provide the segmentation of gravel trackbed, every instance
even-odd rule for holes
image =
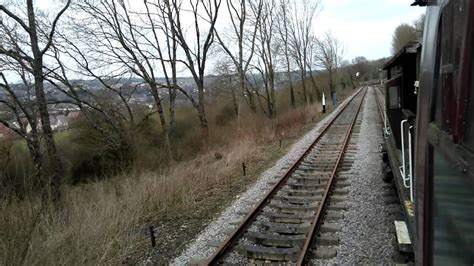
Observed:
[[[250,188],[245,192],[237,196],[234,202],[222,212],[220,216],[212,222],[187,246],[186,250],[171,263],[173,265],[183,265],[204,260],[211,255],[215,249],[211,243],[218,243],[224,240],[227,232],[233,228],[232,224],[234,224],[242,218],[242,212],[247,212],[255,205],[257,201],[261,199],[267,190],[271,188],[275,179],[282,176],[285,172],[304,152],[319,134],[320,128],[336,114],[339,109],[343,104],[341,104],[333,112],[318,122],[316,126],[303,136],[300,140],[293,144],[288,153],[277,161],[274,166],[266,170]]]

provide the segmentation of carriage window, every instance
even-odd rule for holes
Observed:
[[[449,2],[443,9],[440,25],[439,40],[438,46],[439,50],[439,69],[437,69],[438,77],[435,94],[434,105],[434,120],[435,124],[448,134],[453,135],[453,126],[461,124],[456,122],[459,118],[457,111],[457,101],[459,97],[461,88],[458,83],[463,39],[466,30],[467,6],[469,1],[465,0],[455,0]]]
[[[474,265],[474,181],[472,177],[456,168],[457,164],[452,160],[456,160],[456,153],[455,144],[461,140],[467,146],[474,150],[474,97],[474,85],[473,81],[474,69],[471,69],[471,89],[459,83],[464,77],[460,75],[462,59],[464,55],[463,46],[467,22],[469,0],[451,0],[443,9],[439,26],[437,64],[436,74],[438,78],[435,84],[434,100],[432,118],[437,127],[441,129],[446,138],[454,141],[448,145],[440,145],[438,149],[431,147],[430,156],[432,161],[430,181],[433,195],[431,209],[432,213],[431,240],[432,245],[431,264],[436,265]],[[458,109],[467,99],[467,109],[462,110],[458,114]],[[464,139],[458,139],[459,133],[464,131]],[[448,154],[448,150],[452,161],[447,159],[443,154]],[[469,89],[468,98],[464,97],[466,89]],[[472,47],[472,44],[464,44],[468,47]],[[471,68],[473,68],[471,54]],[[465,123],[460,119],[465,119]]]
[[[389,100],[388,107],[391,109],[401,108],[400,99],[400,92],[399,94],[400,88],[397,86],[393,86],[388,88],[388,96]]]
[[[474,265],[474,187],[471,179],[454,168],[452,163],[440,154],[438,150],[434,153],[433,176],[433,245],[433,255],[432,259],[433,265]]]

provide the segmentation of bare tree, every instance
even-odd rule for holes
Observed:
[[[40,136],[38,129],[37,105],[32,96],[33,85],[28,76],[23,69],[15,64],[13,64],[13,70],[19,72],[23,85],[16,84],[17,88],[21,88],[26,94],[19,93],[8,81],[4,73],[0,70],[0,90],[4,92],[2,97],[0,97],[0,103],[2,107],[2,111],[0,111],[0,124],[4,125],[23,139],[25,140],[28,150],[34,166],[33,179],[39,182],[44,175],[43,159],[40,142]],[[3,66],[3,69],[9,69],[5,66],[11,66],[11,62],[0,60]]]
[[[174,103],[175,95],[173,82],[176,82],[176,71],[174,62],[172,66],[172,74],[170,79],[164,62],[175,61],[164,58],[163,47],[159,40],[158,28],[150,10],[150,3],[145,2],[146,12],[145,16],[131,12],[125,2],[105,1],[98,3],[90,1],[81,1],[73,6],[88,16],[88,24],[84,26],[83,19],[75,26],[77,31],[82,31],[82,35],[78,40],[85,46],[83,50],[88,50],[90,54],[95,54],[104,65],[115,65],[120,66],[116,73],[130,72],[143,79],[147,85],[154,99],[155,107],[157,111],[165,142],[168,158],[172,157],[172,152],[169,135],[169,127],[163,107],[163,100],[159,90],[166,88],[170,91],[170,116],[170,121],[174,121]],[[161,16],[161,23],[166,23],[165,27],[160,28],[166,30],[168,23],[167,17],[169,13],[163,4],[152,4]],[[158,80],[157,65],[161,65],[163,71],[166,75],[166,84],[160,84]],[[170,50],[170,55],[174,57],[176,49],[173,50],[173,45],[170,41],[167,46]],[[133,21],[132,15],[142,20]],[[75,49],[77,53],[82,53],[81,49]],[[148,23],[148,28],[143,25],[144,21]]]
[[[217,76],[213,83],[214,85],[212,89],[213,95],[216,99],[219,95],[220,96],[230,97],[232,102],[234,112],[237,117],[239,114],[239,98],[237,94],[237,90],[241,80],[235,78],[236,76],[235,74],[234,63],[227,57],[222,60],[218,60],[215,65],[213,73]]]
[[[26,0],[26,17],[20,13],[15,13],[4,5],[0,5],[0,26],[4,32],[11,32],[9,40],[0,43],[0,55],[4,56],[14,61],[26,71],[32,75],[34,79],[35,102],[37,105],[38,113],[41,123],[42,134],[45,142],[48,155],[48,164],[51,170],[50,185],[52,193],[52,199],[56,202],[60,196],[60,180],[64,172],[62,164],[54,141],[45,93],[44,84],[44,74],[43,70],[44,62],[44,57],[51,47],[56,29],[57,24],[61,17],[68,8],[70,4],[70,0],[66,1],[65,5],[57,12],[50,24],[38,22],[33,3],[33,0]],[[15,38],[19,36],[23,36],[27,38]]]
[[[276,25],[275,18],[276,8],[274,0],[268,0],[264,2],[261,18],[261,21],[258,26],[258,32],[256,40],[258,43],[256,50],[258,56],[256,64],[254,67],[259,73],[263,82],[263,87],[265,91],[265,99],[267,107],[267,116],[271,117],[275,116],[276,111],[275,92],[275,66],[274,62],[275,50],[276,48],[274,34],[276,30]]]
[[[236,69],[238,75],[240,88],[248,102],[250,108],[252,112],[256,112],[256,107],[253,93],[246,84],[246,78],[249,67],[254,55],[257,31],[261,18],[263,0],[258,0],[249,4],[249,0],[226,0],[227,8],[231,21],[231,30],[232,34],[227,34],[229,41],[237,43],[236,51],[233,49],[232,44],[226,43],[224,39],[219,33],[219,31],[215,30],[216,37],[225,53],[230,57]]]
[[[214,41],[215,33],[215,28],[221,3],[221,0],[193,0],[189,2],[193,22],[192,33],[194,34],[193,38],[187,36],[185,26],[182,20],[184,16],[188,16],[190,12],[183,10],[181,1],[175,0],[164,0],[167,6],[170,14],[175,14],[174,18],[170,19],[171,29],[181,49],[185,55],[185,60],[176,60],[184,64],[191,73],[198,91],[198,98],[196,102],[190,95],[185,94],[189,99],[198,112],[201,128],[204,136],[208,136],[208,123],[205,110],[205,92],[204,83],[206,66],[210,49]],[[207,21],[207,31],[203,33],[200,25]]]
[[[136,112],[130,104],[130,100],[137,88],[141,83],[130,86],[131,73],[121,72],[116,76],[101,75],[96,73],[98,68],[96,59],[88,53],[87,49],[82,50],[78,47],[76,42],[67,38],[61,34],[57,34],[60,36],[58,43],[53,43],[52,48],[54,53],[51,57],[51,66],[45,67],[48,73],[45,79],[58,91],[62,92],[67,99],[61,100],[57,100],[58,103],[65,103],[76,106],[82,112],[83,116],[89,123],[102,137],[97,140],[102,142],[109,150],[130,150],[130,144],[131,140],[127,134],[127,130],[133,130],[139,125],[141,121],[137,121]],[[82,84],[82,80],[71,80],[67,75],[72,72],[84,78],[90,78],[99,83],[101,87],[93,89]],[[65,61],[75,62],[74,66],[65,63]],[[62,56],[67,56],[69,60],[62,60]]]
[[[287,77],[289,82],[290,92],[290,103],[293,108],[296,106],[294,89],[292,77],[291,61],[290,56],[290,37],[289,28],[291,24],[291,19],[290,21],[289,13],[291,12],[290,8],[290,4],[289,0],[280,0],[278,5],[277,18],[276,23],[277,21],[277,28],[279,35],[279,40],[283,46],[283,53],[286,69]]]
[[[341,62],[341,67],[344,68],[345,68],[346,75],[348,76],[350,85],[353,90],[358,86],[357,84],[357,80],[354,79],[356,73],[355,70],[354,66],[350,64],[347,60]]]
[[[328,75],[328,81],[331,94],[332,101],[334,106],[337,105],[336,90],[334,79],[336,75],[342,60],[343,51],[343,47],[339,40],[330,32],[328,30],[316,43],[317,49],[317,53],[315,53],[315,58],[321,68],[322,67],[327,71]]]
[[[172,28],[173,22],[176,18],[176,14],[172,12],[168,4],[164,1],[144,1],[146,12],[147,21],[152,33],[154,42],[150,41],[149,42],[156,50],[159,56],[160,62],[166,82],[166,86],[168,87],[169,101],[169,125],[172,130],[175,125],[175,104],[177,93],[177,53],[178,45],[175,32]],[[165,45],[160,45],[160,38],[159,31],[163,33],[165,41]],[[154,13],[158,18],[157,22],[153,17]]]
[[[313,33],[312,31],[314,20],[320,9],[321,5],[319,0],[303,0],[301,1],[294,1],[292,9],[291,8],[293,21],[290,25],[290,41],[292,49],[292,55],[299,69],[301,82],[302,82],[303,96],[306,105],[308,102],[308,94],[305,82],[308,70],[308,54],[311,43],[313,40]]]
[[[314,75],[314,69],[317,65],[316,59],[315,57],[315,53],[317,53],[317,40],[316,38],[313,34],[311,37],[310,44],[307,51],[308,55],[306,57],[307,62],[306,63],[308,70],[309,74],[309,78],[311,82],[315,95],[320,100],[322,96],[317,84],[316,83]]]

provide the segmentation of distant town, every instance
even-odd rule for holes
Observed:
[[[49,102],[48,108],[50,116],[50,120],[53,131],[66,131],[81,115],[80,108],[63,92],[50,84],[45,83],[45,88],[46,96]],[[132,106],[138,106],[153,110],[155,102],[147,84],[138,78],[131,78],[126,80],[110,80],[109,86],[127,96],[127,103]],[[97,80],[75,80],[76,87],[75,92],[81,100],[94,101],[93,96],[99,95],[106,92],[103,84]],[[214,75],[206,77],[206,87],[211,100],[213,92],[217,93],[224,87],[236,86],[237,78],[235,75]],[[192,97],[196,97],[198,91],[195,87],[195,81],[190,77],[180,77],[177,84]],[[17,96],[25,101],[33,101],[36,97],[22,84],[13,84],[12,88]],[[276,90],[283,88],[286,84],[288,80],[288,75],[282,72],[276,74],[275,85]],[[19,128],[18,120],[9,111],[0,109],[0,117],[11,117],[7,120],[16,128]],[[15,137],[15,133],[5,125],[0,124],[0,139]],[[248,79],[253,86],[257,87],[262,86],[262,81],[259,77],[251,75]],[[182,93],[177,93],[176,104],[186,105],[190,103]],[[160,98],[164,100],[168,100],[169,94],[167,89],[159,90]],[[31,126],[26,118],[22,118],[22,120],[28,134],[31,130]],[[8,95],[6,91],[0,89],[0,99],[8,100]],[[292,78],[294,82],[300,80],[297,73],[293,73]],[[166,84],[165,78],[156,80],[158,84]],[[37,129],[40,130],[42,122],[38,120]],[[119,101],[118,97],[114,101]]]

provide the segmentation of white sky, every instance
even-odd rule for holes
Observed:
[[[350,60],[358,56],[364,56],[369,59],[376,59],[389,56],[391,47],[392,35],[395,29],[399,24],[404,23],[412,24],[417,19],[427,10],[423,7],[413,7],[409,5],[415,0],[323,0],[323,10],[316,19],[315,24],[315,32],[319,35],[330,29],[336,37],[342,41],[345,47],[345,53],[344,58]]]
[[[322,0],[322,10],[315,19],[314,31],[318,36],[329,29],[337,38],[341,40],[345,47],[344,59],[350,60],[358,56],[363,56],[369,59],[375,59],[390,56],[392,35],[396,27],[402,23],[407,23],[412,24],[417,19],[427,10],[423,7],[413,7],[409,5],[415,0]],[[221,8],[219,22],[230,22],[224,0]],[[43,8],[53,3],[61,2],[57,0],[37,0],[37,4]],[[143,1],[137,0],[128,0],[129,4],[136,6],[141,6]],[[224,28],[222,24],[217,28]]]

